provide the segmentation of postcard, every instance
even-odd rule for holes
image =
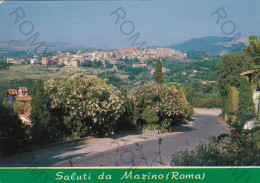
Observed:
[[[19,180],[26,182],[59,182],[78,181],[99,182],[103,181],[114,182],[130,181],[151,182],[180,181],[188,182],[199,181],[210,182],[221,181],[223,182],[259,182],[260,150],[260,37],[260,21],[259,16],[260,0],[222,0],[218,1],[208,0],[150,0],[144,1],[118,0],[93,0],[63,1],[34,0],[22,1],[7,0],[0,2],[0,171],[0,182],[15,182]]]

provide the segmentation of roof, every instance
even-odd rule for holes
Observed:
[[[31,108],[25,112],[25,113],[19,116],[24,118],[29,122],[31,122],[30,118],[28,117],[30,117],[31,109]]]
[[[13,95],[18,95],[18,93],[16,89],[8,89],[8,94]]]
[[[19,87],[19,91],[20,90],[23,92],[28,92],[28,91],[27,87]]]
[[[241,75],[246,75],[254,73],[254,70],[248,70],[250,71],[246,71],[240,74]]]
[[[16,97],[16,100],[19,101],[24,102],[32,100],[32,98],[30,96],[26,95],[22,96],[20,96]]]

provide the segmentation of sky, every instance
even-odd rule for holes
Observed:
[[[197,38],[209,36],[217,36],[221,37],[226,36],[231,37],[240,32],[242,37],[247,37],[251,35],[260,35],[260,0],[157,0],[146,0],[140,1],[136,0],[128,1],[123,0],[117,1],[89,1],[35,1],[9,1],[0,3],[0,41],[17,40],[26,40],[39,31],[39,36],[36,42],[43,41],[47,42],[58,41],[67,42],[75,44],[79,44],[91,47],[106,48],[124,48],[133,47],[132,44],[133,39],[128,40],[137,33],[141,33],[135,43],[145,41],[148,46],[162,46],[181,43],[193,38]],[[19,18],[15,25],[16,13],[10,14],[20,7],[17,13],[24,12],[24,18]],[[125,11],[125,17],[120,19],[116,25],[117,14],[110,14],[119,8],[121,8],[118,12],[122,16]],[[223,16],[226,11],[226,17],[221,19],[217,25],[218,14],[210,15],[220,8],[219,13]]]

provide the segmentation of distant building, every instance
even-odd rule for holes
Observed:
[[[147,65],[145,64],[132,64],[133,69],[134,68],[143,67],[147,67]]]
[[[66,60],[63,62],[66,66],[71,67],[78,67],[80,65],[80,61],[76,59],[69,59],[67,60]]]
[[[197,70],[193,70],[193,74],[197,73],[198,71]]]
[[[39,59],[35,58],[32,58],[30,61],[31,64],[38,64],[39,63]]]
[[[7,58],[7,63],[16,64],[20,64],[23,62],[21,60],[12,58]]]
[[[42,61],[41,61],[43,66],[45,66],[49,65],[49,58],[47,57],[42,57]]]

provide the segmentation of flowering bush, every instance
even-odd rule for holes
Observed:
[[[98,79],[97,77],[93,77],[87,76],[83,74],[78,74],[71,77],[67,80],[63,81],[52,80],[45,83],[45,88],[49,95],[51,102],[51,107],[55,112],[55,109],[62,110],[64,115],[63,116],[64,124],[74,137],[79,137],[89,135],[89,133],[96,134],[108,134],[113,133],[116,124],[119,118],[124,111],[124,102],[120,97],[120,93],[116,88],[111,85],[107,85],[107,80]]]
[[[136,87],[130,92],[129,97],[132,102],[134,106],[134,116],[135,122],[143,125],[147,125],[152,122],[155,123],[160,124],[169,130],[172,125],[175,124],[182,123],[185,118],[189,117],[192,113],[192,107],[190,106],[185,98],[184,94],[179,94],[178,90],[165,84],[148,83],[142,86]],[[153,116],[148,115],[154,115]],[[157,119],[158,116],[158,121]]]

